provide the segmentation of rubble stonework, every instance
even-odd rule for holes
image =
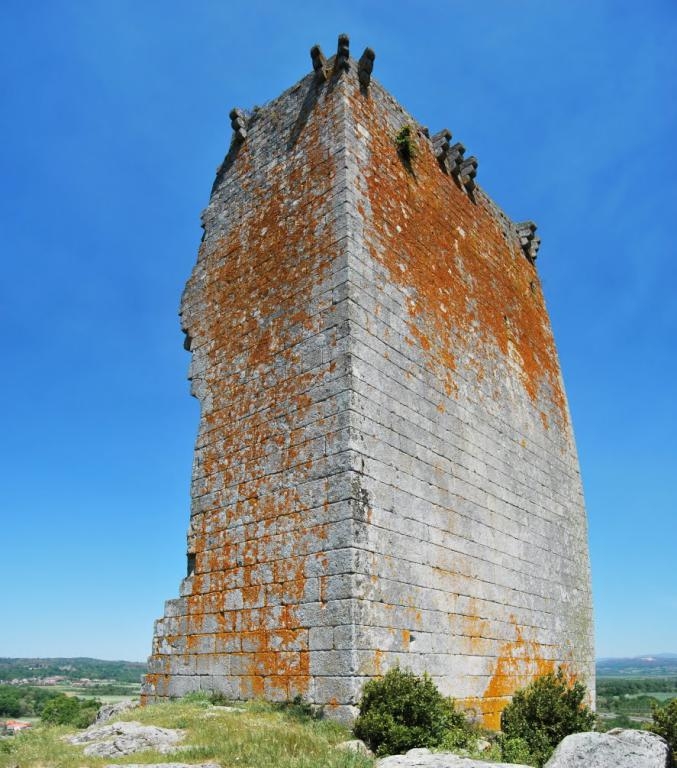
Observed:
[[[232,110],[233,140],[203,215],[204,238],[180,308],[192,360],[189,378],[202,408],[193,469],[187,576],[156,626],[143,700],[160,700],[196,690],[218,691],[231,698],[307,699],[337,718],[350,718],[364,682],[396,664],[430,675],[439,687],[494,727],[513,690],[561,663],[593,689],[592,616],[585,512],[575,445],[555,347],[535,265],[535,225],[525,234],[501,212],[476,183],[477,161],[450,144],[451,131],[430,136],[372,77],[373,51],[357,62],[349,56],[347,35],[339,38],[339,55],[326,59],[317,45],[312,52],[313,71],[279,98],[250,114]],[[408,125],[415,152],[405,163],[394,139]]]

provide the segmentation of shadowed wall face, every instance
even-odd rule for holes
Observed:
[[[475,185],[476,161],[451,163],[452,153],[430,138],[371,77],[374,57],[326,59],[315,50],[312,75],[252,116],[233,110],[234,139],[204,215],[205,239],[182,301],[182,321],[192,354],[191,385],[202,406],[193,473],[188,576],[156,627],[145,697],[159,699],[199,689],[220,691],[231,697],[286,699],[299,694],[343,719],[352,715],[363,681],[396,664],[431,674],[439,686],[494,725],[514,688],[561,662],[593,686],[592,622],[585,514],[574,442],[553,339],[528,239]],[[403,127],[411,154],[402,152]]]

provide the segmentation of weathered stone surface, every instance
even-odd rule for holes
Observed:
[[[95,725],[100,725],[107,722],[121,713],[137,707],[139,706],[139,701],[134,699],[129,699],[120,702],[102,705],[97,714],[95,721]]]
[[[626,729],[615,729],[605,733],[590,732],[573,734],[564,739],[546,764],[547,768],[670,768],[671,760],[667,743],[659,735],[645,731]]]
[[[362,739],[353,739],[347,741],[341,742],[335,745],[335,748],[340,750],[358,753],[370,757],[374,756],[372,752]]]
[[[192,480],[187,577],[157,623],[143,696],[157,701],[196,690],[218,690],[231,699],[303,697],[338,718],[350,719],[365,681],[396,664],[430,674],[440,688],[494,727],[513,690],[562,662],[592,689],[595,685],[586,521],[576,450],[555,347],[537,271],[523,249],[515,226],[478,185],[467,195],[462,180],[474,183],[471,158],[462,178],[463,146],[455,144],[438,160],[439,139],[413,129],[416,154],[408,168],[398,153],[394,137],[417,122],[371,77],[368,90],[359,84],[358,68],[342,38],[338,61],[328,61],[326,82],[311,74],[246,120],[246,141],[233,143],[217,175],[203,220],[204,238],[181,303],[181,324],[190,339],[192,392],[202,404]]]
[[[84,754],[88,756],[105,757],[117,757],[147,750],[154,750],[164,754],[176,750],[179,743],[184,738],[184,733],[179,730],[142,725],[138,721],[120,722],[103,725],[93,725],[81,733],[66,738],[69,743],[76,745],[86,744]]]
[[[433,753],[427,749],[412,749],[404,755],[389,756],[376,761],[376,768],[529,768],[518,764],[492,763],[462,757],[449,753]]]
[[[139,764],[125,763],[125,768],[222,768],[218,763],[202,763],[198,764],[194,763],[181,763],[172,762],[168,763],[149,763]],[[104,767],[107,768],[120,768],[120,764],[109,764]]]

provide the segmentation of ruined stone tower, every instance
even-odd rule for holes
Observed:
[[[144,696],[149,701],[210,689],[234,698],[287,699],[299,694],[337,717],[349,718],[365,681],[395,665],[430,674],[441,690],[475,711],[492,727],[513,690],[560,662],[590,686],[594,685],[591,602],[585,513],[576,451],[559,366],[534,260],[539,243],[533,223],[513,224],[475,183],[477,163],[445,130],[431,136],[371,76],[375,54],[368,48],[358,62],[349,57],[347,36],[340,36],[337,55],[327,61],[317,45],[311,52],[313,72],[265,107],[231,113],[233,137],[203,216],[204,238],[180,306],[194,393],[202,408],[193,469],[187,576],[156,626]]]

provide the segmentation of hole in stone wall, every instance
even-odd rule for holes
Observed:
[[[187,553],[187,578],[193,575],[195,571],[196,557],[195,553]]]

